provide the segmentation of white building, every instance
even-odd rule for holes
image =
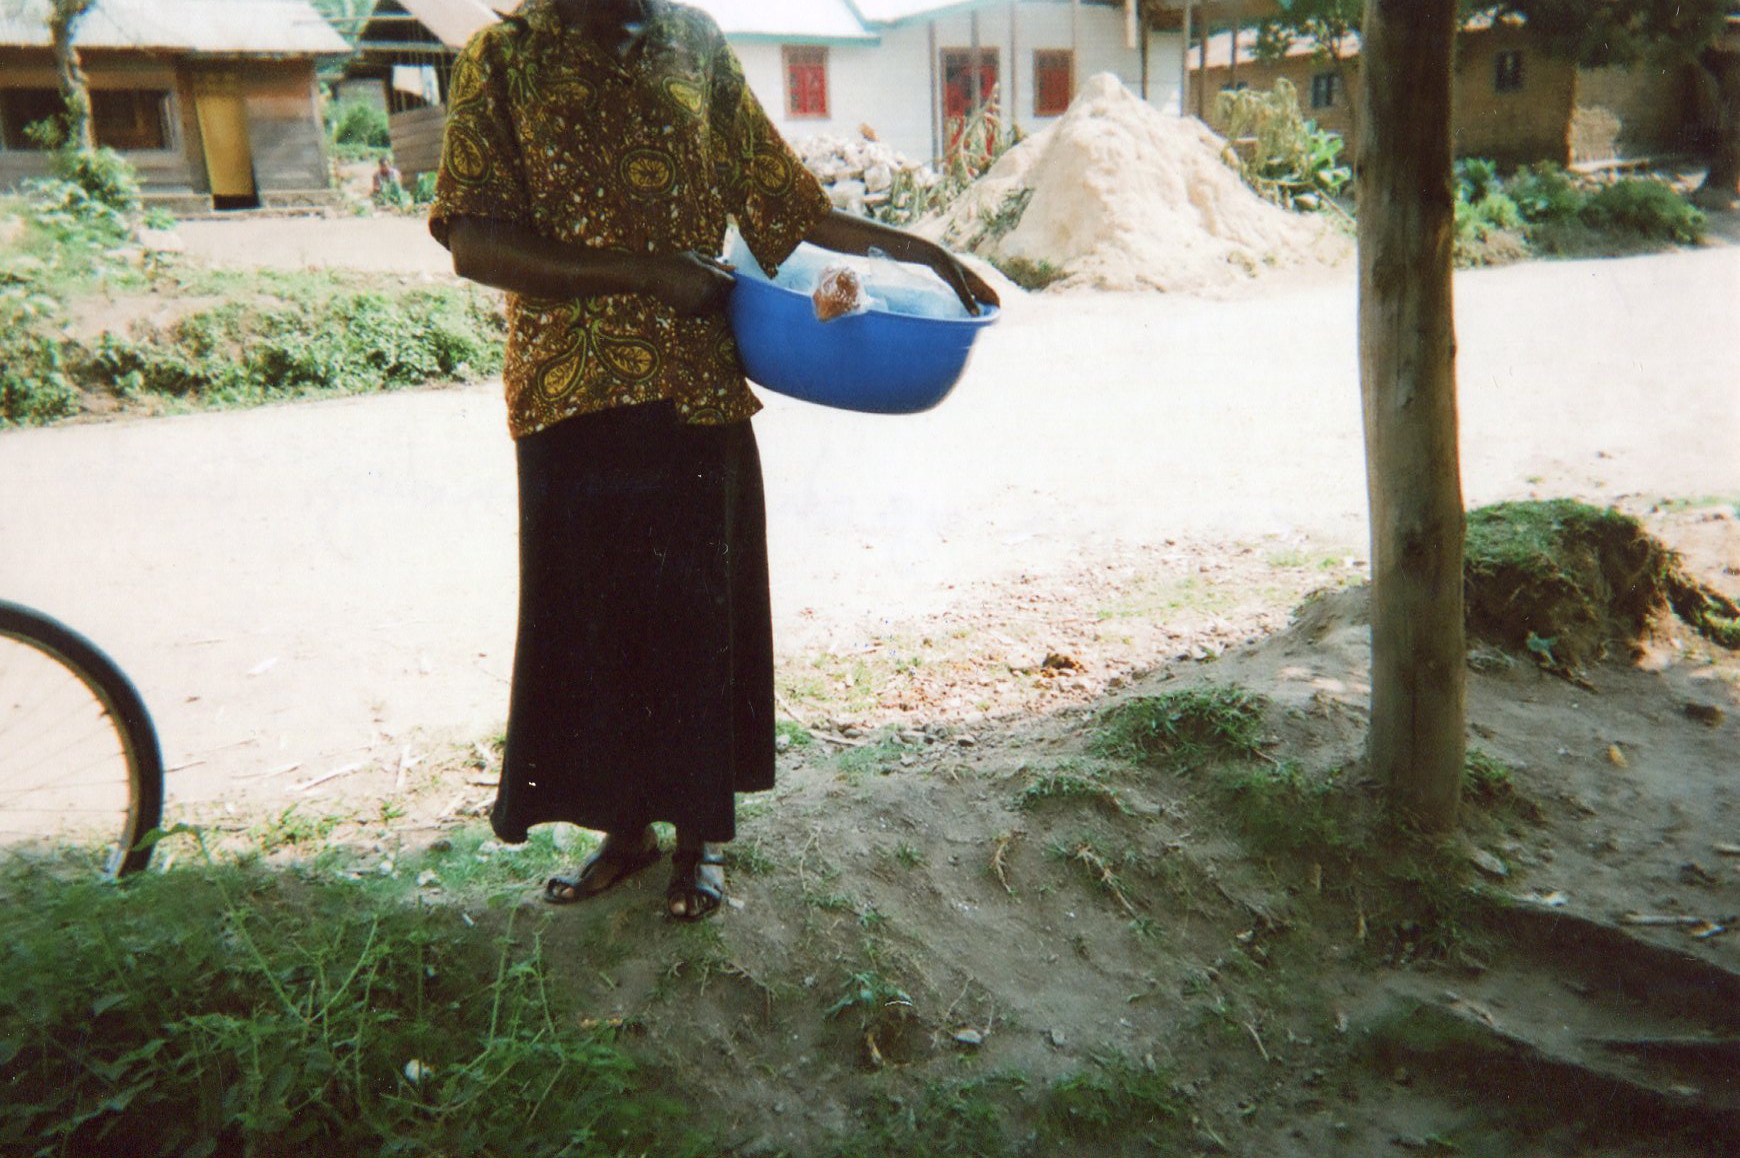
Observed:
[[[754,90],[785,136],[798,138],[824,132],[851,133],[868,125],[881,140],[914,159],[939,158],[949,142],[949,122],[966,114],[971,102],[974,49],[980,62],[979,86],[985,100],[996,98],[1003,120],[1030,132],[1062,114],[1083,79],[1108,71],[1157,107],[1177,114],[1183,87],[1183,41],[1181,31],[1155,31],[1131,6],[1135,0],[767,0],[685,0],[714,16],[738,53]]]
[[[1062,113],[1082,80],[1109,71],[1161,110],[1180,113],[1185,69],[1184,44],[1191,18],[1233,0],[681,0],[712,15],[743,60],[751,85],[784,135],[796,139],[821,133],[852,133],[867,125],[883,141],[915,160],[939,159],[950,144],[950,122],[973,106],[975,55],[980,100],[996,99],[1003,122],[1031,132]],[[380,0],[363,35],[353,75],[397,75],[412,67],[427,70],[437,98],[444,98],[451,59],[475,30],[501,18],[516,0]],[[395,145],[400,166],[408,172],[434,167],[442,106],[396,90],[391,94]]]

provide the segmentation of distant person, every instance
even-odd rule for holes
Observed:
[[[520,613],[503,772],[491,820],[501,840],[524,842],[530,825],[562,821],[605,832],[600,848],[572,874],[547,881],[544,898],[560,904],[602,893],[660,858],[651,822],[674,823],[677,841],[666,901],[671,917],[694,920],[716,912],[724,896],[722,844],[735,836],[735,793],[771,789],[775,769],[773,665],[761,469],[749,419],[760,407],[746,386],[723,309],[734,280],[719,258],[729,217],[770,272],[803,240],[858,255],[874,247],[936,269],[974,313],[996,295],[936,244],[832,211],[826,194],[774,130],[745,81],[741,65],[708,15],[668,0],[528,0],[517,12],[476,34],[456,62],[430,227],[464,277],[508,291],[508,336],[503,374],[519,475]]]
[[[402,188],[400,172],[386,156],[382,156],[372,176],[371,183],[371,196],[378,199],[384,195],[391,196]]]

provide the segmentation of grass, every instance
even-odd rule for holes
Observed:
[[[1229,809],[1250,850],[1266,855],[1280,853],[1319,856],[1347,853],[1357,841],[1346,814],[1348,810],[1334,773],[1315,777],[1294,761],[1285,761],[1275,764],[1246,765],[1222,772],[1219,783],[1228,796]]]
[[[1261,752],[1263,699],[1235,687],[1208,686],[1131,699],[1104,713],[1094,747],[1105,753],[1150,764],[1174,763],[1189,766],[1208,761],[1250,759]]]
[[[136,256],[129,248],[140,215],[95,201],[68,182],[59,180],[20,197],[0,199],[0,214],[24,221],[23,237],[0,258],[0,426],[46,424],[121,402],[158,411],[253,404],[285,398],[382,390],[487,376],[499,370],[503,329],[494,295],[472,286],[410,284],[405,279],[328,271],[212,270],[171,255]],[[148,292],[158,304],[194,298],[180,318],[159,328],[140,321],[127,333],[108,331],[86,341],[70,332],[81,300],[92,296]]]
[[[512,912],[467,924],[456,911],[386,901],[362,883],[200,860],[167,873],[148,873],[120,887],[66,876],[36,862],[9,861],[0,872],[0,965],[10,978],[0,998],[0,1045],[9,1084],[0,1112],[0,1141],[25,1153],[167,1155],[335,1153],[529,1153],[602,1155],[700,1152],[678,1135],[682,1112],[649,1094],[637,1065],[606,1030],[588,1030],[549,984],[541,938],[518,930]]]
[[[1058,770],[1039,774],[1014,795],[1012,803],[1018,809],[1031,810],[1051,802],[1074,802],[1087,803],[1126,815],[1131,814],[1133,810],[1116,788],[1105,781],[1103,773],[1091,771]]]

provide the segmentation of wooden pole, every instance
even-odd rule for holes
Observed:
[[[1193,32],[1194,16],[1194,0],[1184,0],[1183,27],[1180,51],[1180,78],[1179,111],[1180,117],[1189,116],[1191,86],[1191,72],[1189,64],[1189,47]],[[1198,83],[1205,83],[1199,73]]]
[[[1465,752],[1465,661],[1462,576],[1464,512],[1460,486],[1452,287],[1453,201],[1450,79],[1458,0],[1365,0],[1361,77],[1365,106],[1358,166],[1359,334],[1372,548],[1372,707],[1367,753],[1373,775],[1388,783],[1395,813],[1425,831],[1443,832],[1456,824]]]

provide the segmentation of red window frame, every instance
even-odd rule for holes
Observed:
[[[782,51],[786,84],[786,113],[788,118],[824,119],[829,116],[827,50],[825,46],[785,46]]]
[[[1074,95],[1074,52],[1070,50],[1036,50],[1034,54],[1034,116],[1060,116],[1066,111]]]

